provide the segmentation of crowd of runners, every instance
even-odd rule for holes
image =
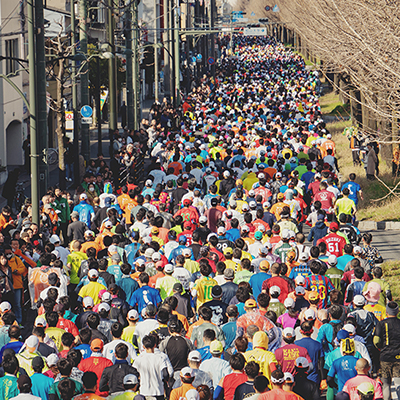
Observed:
[[[391,399],[391,390],[400,384],[400,331],[399,310],[379,265],[383,261],[369,233],[362,233],[353,225],[362,191],[353,173],[340,182],[335,143],[321,118],[318,94],[320,82],[317,74],[306,69],[303,59],[269,37],[234,37],[232,54],[222,56],[215,77],[205,76],[177,111],[166,102],[152,106],[150,122],[143,121],[140,131],[114,135],[114,155],[109,164],[101,157],[90,163],[74,195],[51,187],[41,201],[41,226],[31,223],[28,203],[16,217],[9,206],[4,207],[0,216],[0,399],[34,400],[166,399],[175,400],[275,400],[362,399]]]

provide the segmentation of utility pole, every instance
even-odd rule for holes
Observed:
[[[114,157],[113,156],[113,140],[114,132],[117,128],[117,121],[116,98],[116,62],[115,51],[114,28],[114,0],[108,0],[108,18],[107,31],[108,37],[109,51],[112,55],[109,59],[109,137],[110,143],[109,150],[110,158]]]
[[[38,164],[40,155],[38,153],[38,142],[36,122],[36,81],[35,72],[36,68],[35,59],[35,47],[34,24],[34,9],[33,0],[27,0],[28,38],[28,48],[29,74],[29,92],[30,114],[30,132],[31,144],[30,148],[31,178],[32,215],[32,222],[39,225],[39,191]],[[4,116],[0,116],[1,119]]]
[[[79,0],[80,27],[79,31],[80,47],[82,53],[87,57],[87,46],[88,42],[87,35],[87,0]],[[89,80],[88,73],[88,62],[86,59],[83,63],[81,70],[81,75],[80,79],[81,85],[81,107],[84,106],[89,105],[89,89],[88,84]],[[89,128],[89,124],[81,122],[81,146],[82,154],[87,163],[90,159],[90,149]]]
[[[175,77],[175,105],[178,106],[180,105],[180,40],[179,36],[180,20],[180,9],[179,0],[176,0],[175,6],[174,33],[174,45]]]
[[[158,57],[158,7],[157,0],[154,0],[154,74],[155,88],[154,92],[155,100],[157,103],[159,99],[159,84]]]
[[[170,26],[169,21],[170,23],[169,12],[169,0],[163,0],[163,9],[164,29],[163,33],[164,55],[164,66],[163,70],[164,74],[164,95],[166,98],[170,98],[172,89],[170,84],[171,80],[170,81],[170,76],[172,72],[172,61],[170,57],[171,52],[170,51]]]
[[[132,5],[129,5],[126,11],[125,16],[125,39],[126,71],[126,86],[127,108],[127,124],[129,130],[134,129],[134,106],[135,108],[134,100],[133,79],[132,46],[132,11],[131,9]]]
[[[39,194],[41,198],[47,192],[48,182],[47,147],[48,149],[47,104],[46,77],[45,44],[44,19],[44,13],[43,0],[35,0],[36,39],[36,61],[35,65],[36,69],[36,84],[37,106],[37,111],[36,115],[37,119],[37,124],[36,126],[39,138],[39,151],[42,156],[39,162]]]
[[[73,122],[73,131],[74,135],[73,138],[74,160],[74,183],[76,187],[80,184],[79,157],[79,129],[77,108],[78,106],[78,95],[77,91],[76,70],[77,67],[75,58],[76,54],[76,27],[75,8],[75,4],[74,0],[73,0],[71,4],[71,36],[72,58],[72,72],[71,76],[72,82],[72,100]]]
[[[215,0],[211,0],[210,3],[210,9],[211,7],[210,14],[210,25],[211,25],[210,29],[214,30],[215,20],[216,14],[216,4]],[[214,61],[216,60],[215,53],[215,43],[216,45],[215,39],[215,35],[213,32],[211,35],[211,52],[210,54]],[[213,63],[211,67],[211,73],[214,78],[215,76],[215,62]]]
[[[138,21],[138,1],[133,1],[133,34],[134,32],[133,41],[133,55],[132,59],[133,65],[133,86],[134,90],[133,94],[134,108],[134,129],[138,130],[139,126],[139,120],[140,98],[140,81],[139,76],[140,70],[139,61],[138,44],[139,40]]]
[[[97,74],[96,91],[96,98],[97,120],[97,132],[98,150],[98,154],[102,154],[102,138],[101,117],[101,91],[100,84],[101,86],[100,79],[100,57],[96,57]]]

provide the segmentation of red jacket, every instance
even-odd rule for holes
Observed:
[[[56,327],[65,330],[65,331],[70,333],[73,334],[74,337],[77,337],[79,335],[79,331],[75,324],[71,321],[60,317]]]
[[[95,373],[98,377],[97,386],[95,394],[104,397],[108,397],[108,392],[99,392],[99,383],[103,372],[105,368],[113,365],[112,361],[106,358],[99,355],[93,355],[94,354],[100,354],[98,353],[93,353],[92,352],[92,356],[86,359],[82,360],[78,366],[78,369],[83,372],[91,371]]]
[[[345,239],[341,236],[337,235],[337,234],[333,232],[320,239],[317,241],[317,245],[322,242],[325,242],[327,246],[327,250],[331,255],[335,255],[337,257],[341,257],[344,253],[344,247],[346,243]]]

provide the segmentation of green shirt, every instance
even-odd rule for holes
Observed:
[[[356,211],[356,207],[354,201],[349,198],[345,197],[338,199],[335,205],[337,212],[336,210],[337,215],[343,214],[350,215],[351,215]]]
[[[19,393],[18,385],[17,383],[17,379],[18,378],[13,375],[7,374],[5,376],[0,378],[0,399],[4,400],[8,400],[12,398],[17,396]]]
[[[61,211],[57,213],[59,220],[60,223],[67,223],[70,219],[70,210],[67,199],[61,197],[58,199],[57,197],[54,202],[53,204],[52,202],[52,206],[55,211]]]
[[[332,267],[327,270],[325,274],[331,281],[335,288],[336,289],[341,290],[340,282],[342,278],[344,272],[341,270],[335,267]]]
[[[249,282],[250,279],[253,275],[253,273],[247,270],[244,270],[237,272],[235,275],[234,283],[238,284],[242,282]]]
[[[68,255],[67,260],[67,264],[69,263],[71,264],[70,277],[70,283],[74,284],[78,284],[80,281],[78,274],[77,276],[82,261],[88,259],[87,255],[84,253],[79,251],[75,251]]]
[[[278,317],[286,312],[286,308],[285,308],[284,304],[280,303],[279,301],[275,302],[276,301],[271,301],[268,308],[268,311],[272,311],[276,313],[277,317]]]
[[[59,393],[58,385],[62,380],[66,379],[70,379],[71,378],[62,378],[61,380],[52,384],[49,390],[49,395],[54,394],[61,400],[60,391]],[[83,385],[79,382],[75,380],[71,379],[74,383],[75,385],[75,390],[74,392],[73,397],[80,394],[84,393],[84,390]]]

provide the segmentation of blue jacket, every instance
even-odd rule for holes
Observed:
[[[91,224],[91,219],[93,214],[94,216],[94,208],[90,205],[85,202],[87,201],[82,201],[77,205],[75,206],[73,211],[75,211],[79,213],[79,220],[85,223],[88,227],[90,230]]]
[[[328,228],[323,221],[318,221],[311,229],[308,236],[308,240],[309,242],[313,241],[313,242],[314,247],[317,243],[317,241],[327,235],[328,231]]]

